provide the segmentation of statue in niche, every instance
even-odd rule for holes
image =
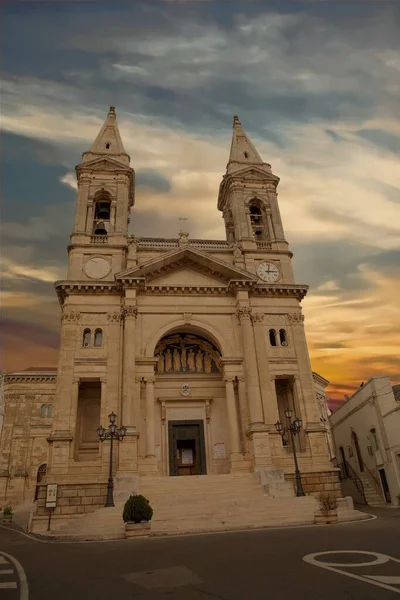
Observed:
[[[163,373],[164,371],[164,362],[165,364],[164,356],[161,352],[158,356],[157,368],[157,372],[159,373]]]
[[[204,371],[206,374],[210,374],[212,371],[212,359],[211,355],[207,353],[204,357]]]
[[[173,370],[176,371],[180,371],[181,369],[181,358],[179,352],[177,348],[175,348],[173,352]]]
[[[181,349],[181,360],[182,368],[185,372],[186,371],[187,365],[187,349],[184,341],[181,341],[180,345]]]
[[[175,373],[198,373],[211,374],[221,372],[220,355],[218,351],[210,342],[191,334],[175,334],[167,337],[161,340],[158,345],[155,352],[155,357],[157,360],[155,371],[160,374]]]
[[[172,370],[172,357],[171,350],[168,348],[165,354],[165,371],[168,372]]]
[[[233,246],[233,259],[234,263],[238,261],[243,261],[243,253],[238,243],[234,243]]]
[[[188,354],[188,358],[187,362],[189,369],[189,371],[195,371],[195,355],[192,349],[190,349]]]
[[[199,349],[196,355],[196,371],[199,372],[203,372],[203,354],[200,349]]]

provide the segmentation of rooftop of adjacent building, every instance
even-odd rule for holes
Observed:
[[[354,410],[359,410],[372,398],[377,399],[383,416],[394,409],[400,408],[395,405],[400,404],[400,384],[392,386],[389,376],[377,376],[370,378],[366,383],[362,382],[357,390],[351,396],[345,395],[345,401],[336,409],[331,418],[332,422],[345,418]]]

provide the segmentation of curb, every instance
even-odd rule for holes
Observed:
[[[316,528],[321,529],[325,527],[331,528],[336,526],[361,523],[377,519],[377,516],[369,513],[363,513],[365,517],[353,519],[349,519],[333,524],[325,524],[303,523],[287,525],[283,525],[259,527],[246,527],[230,529],[211,530],[180,532],[153,533],[149,535],[141,537],[137,537],[135,541],[141,540],[162,539],[181,537],[212,535],[235,533],[241,533],[259,531],[282,530],[308,528]],[[61,544],[123,542],[133,541],[124,537],[114,538],[83,539],[78,537],[67,539],[57,536],[29,533],[20,529],[8,526],[0,525],[1,528],[11,530],[35,541],[46,543]]]

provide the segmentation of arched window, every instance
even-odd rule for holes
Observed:
[[[111,145],[108,141],[105,145],[106,149],[110,149]]]
[[[277,332],[273,329],[270,329],[269,332],[270,345],[273,346],[277,346],[276,333]]]
[[[47,407],[47,416],[48,418],[52,418],[52,408],[53,408],[51,404],[50,403]]]
[[[83,338],[82,343],[83,347],[87,347],[90,346],[91,342],[91,330],[87,328],[83,330]]]
[[[45,418],[46,416],[46,410],[47,408],[45,404],[44,403],[41,407],[40,412],[40,416],[41,418]]]
[[[281,346],[286,346],[288,345],[287,341],[286,332],[284,329],[280,329],[279,332],[279,337]]]
[[[42,480],[45,476],[47,471],[47,464],[43,464],[39,466],[37,473],[37,480],[36,478],[37,483],[35,491],[34,500],[35,501],[38,499],[39,485]]]
[[[374,448],[375,452],[379,450],[379,444],[376,429],[374,428],[373,427],[370,431],[372,437],[373,443]]]
[[[94,342],[94,346],[96,347],[100,347],[102,344],[103,338],[103,334],[102,329],[96,329],[95,331]]]

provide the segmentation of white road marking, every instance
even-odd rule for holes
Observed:
[[[400,560],[391,556],[375,552],[371,552],[356,550],[337,550],[333,551],[319,552],[307,555],[303,557],[304,561],[314,566],[322,568],[362,581],[400,594],[400,588],[388,584],[391,583],[400,583],[400,577],[396,576],[372,576],[366,575],[362,576],[342,570],[336,567],[343,567],[352,568],[365,567],[384,564],[390,561],[400,563]],[[356,554],[373,557],[375,559],[367,562],[351,563],[326,562],[315,558],[330,555],[337,555],[339,554]],[[382,581],[386,577],[389,579],[396,579],[396,581]]]
[[[19,578],[19,582],[20,600],[29,600],[29,589],[26,574],[19,561],[14,557],[5,552],[0,551],[0,564],[7,564],[12,563],[16,572],[17,572]],[[17,583],[13,582],[5,582],[0,584],[0,589],[13,589],[17,588]],[[2,573],[0,570],[0,574]]]
[[[368,579],[372,579],[379,582],[383,583],[392,584],[396,584],[400,585],[400,576],[383,576],[385,575],[379,576],[368,576],[370,575],[366,576]]]

